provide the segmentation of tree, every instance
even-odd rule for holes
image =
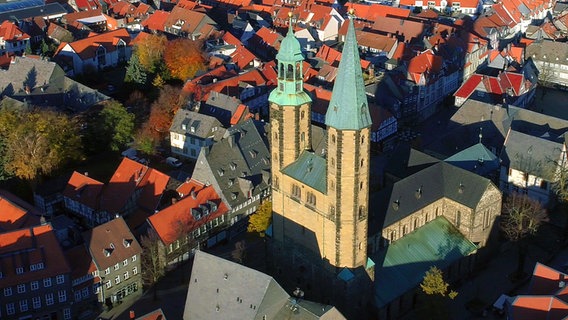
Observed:
[[[33,184],[43,175],[48,175],[64,166],[67,162],[82,159],[82,145],[77,121],[65,115],[52,110],[40,109],[31,110],[4,106],[0,108],[0,139],[4,144],[3,166],[8,173],[22,179],[29,181]]]
[[[131,58],[128,62],[127,68],[126,69],[125,82],[134,84],[137,87],[141,88],[145,88],[147,83],[147,73],[140,62],[139,58],[137,54],[133,54]]]
[[[126,108],[116,101],[105,102],[102,110],[96,114],[89,117],[87,124],[87,130],[84,139],[86,145],[91,153],[97,153],[109,149],[115,151],[122,149],[128,143],[132,141],[134,130],[134,115],[126,110]]]
[[[435,266],[432,266],[425,274],[422,282],[420,286],[426,298],[423,304],[423,310],[419,311],[426,316],[423,318],[434,319],[449,319],[449,314],[445,312],[446,308],[447,298],[453,299],[459,294],[453,290],[449,290],[449,284],[444,279],[443,272]]]
[[[167,41],[166,37],[162,35],[155,35],[151,34],[143,38],[136,43],[135,47],[135,51],[134,55],[137,55],[137,57],[144,70],[150,73],[154,73],[158,65],[162,59],[165,49]]]
[[[166,84],[160,91],[159,97],[151,106],[150,116],[148,121],[149,127],[162,135],[169,131],[174,115],[181,106],[184,98],[181,95],[181,88],[174,87]]]
[[[270,225],[272,221],[272,205],[271,201],[264,201],[259,207],[256,213],[249,216],[249,223],[247,229],[248,232],[258,232],[262,238],[264,237],[264,233]]]
[[[442,271],[438,268],[436,266],[432,266],[425,274],[422,283],[420,284],[422,291],[428,295],[439,295],[443,297],[447,296],[452,299],[457,296],[457,292],[453,291],[448,292],[449,284],[444,280]]]
[[[139,126],[146,122],[149,116],[150,110],[150,104],[148,100],[144,94],[139,90],[134,90],[130,95],[128,99],[125,103],[125,106],[129,112],[133,113],[135,117],[135,126]]]
[[[148,124],[144,124],[142,128],[139,130],[134,139],[134,142],[136,149],[148,155],[152,155],[156,153],[157,145],[158,147],[158,140],[159,138],[157,133],[149,128]]]
[[[530,236],[535,235],[540,226],[547,218],[546,212],[540,203],[536,200],[532,199],[527,195],[514,192],[507,196],[503,206],[503,212],[500,227],[506,238],[510,241],[515,242],[518,246],[519,251],[517,268],[515,276],[522,277],[523,273],[526,256],[527,245],[525,240]]]
[[[180,38],[167,43],[164,58],[165,63],[172,77],[184,81],[193,78],[198,71],[205,69],[205,61],[200,49],[202,44],[201,42],[193,41],[189,39],[184,39]]]
[[[165,263],[163,253],[161,252],[160,245],[161,240],[157,234],[153,229],[149,229],[148,234],[141,236],[141,245],[143,250],[141,264],[143,282],[148,288],[153,286],[154,291],[153,296],[154,300],[157,300],[157,287],[158,281],[165,275]]]

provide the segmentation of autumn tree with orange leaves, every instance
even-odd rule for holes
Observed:
[[[175,87],[170,85],[166,85],[161,88],[158,99],[152,103],[148,124],[150,129],[157,132],[161,136],[167,133],[172,123],[173,117],[184,101],[184,98],[181,94],[181,88]]]
[[[202,43],[198,41],[193,41],[189,39],[180,39],[182,38],[167,42],[164,54],[164,61],[172,77],[184,81],[193,78],[198,71],[205,69],[205,60],[200,50]]]
[[[168,41],[164,35],[155,35],[151,34],[146,36],[138,41],[135,46],[135,53],[138,57],[139,62],[146,72],[155,73],[159,69],[159,65],[164,55]]]

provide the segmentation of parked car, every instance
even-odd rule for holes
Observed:
[[[178,159],[173,157],[170,157],[166,158],[166,163],[171,166],[177,168],[181,166],[182,166],[182,162]]]

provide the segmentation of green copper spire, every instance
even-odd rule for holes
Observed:
[[[294,34],[292,26],[292,13],[290,12],[289,30],[285,38],[282,40],[278,54],[276,55],[278,72],[278,85],[276,89],[272,91],[269,97],[269,101],[283,106],[297,106],[308,103],[312,101],[310,97],[303,89],[303,65],[304,57],[302,53],[301,46]]]
[[[351,11],[348,29],[344,44],[341,58],[335,83],[333,88],[331,100],[326,115],[325,125],[341,130],[359,130],[371,126],[372,122],[369,111],[362,73],[359,53],[355,33],[353,22],[353,16]]]

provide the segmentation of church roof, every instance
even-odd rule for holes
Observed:
[[[370,127],[372,123],[368,107],[361,67],[359,52],[353,24],[353,16],[349,20],[349,25],[343,48],[342,55],[337,76],[335,82],[329,107],[326,114],[325,125],[341,130],[359,130],[363,128]]]
[[[292,23],[293,22],[289,21],[289,28],[287,33],[281,43],[280,48],[276,56],[277,60],[280,62],[284,61],[288,62],[303,61],[304,59],[301,48],[301,46],[298,40],[295,36],[292,27]]]
[[[375,288],[375,305],[381,307],[386,305],[393,300],[419,284],[428,270],[433,266],[443,269],[462,258],[476,251],[477,247],[460,233],[445,217],[440,216],[411,233],[392,243],[377,256],[372,258],[377,261]]]
[[[283,173],[323,193],[326,193],[326,161],[323,157],[319,156],[312,152],[305,151],[299,156],[298,160],[289,165],[283,169]]]
[[[497,170],[500,166],[500,162],[497,156],[494,154],[481,143],[478,143],[445,159],[445,161],[461,168],[481,175],[485,175]]]

